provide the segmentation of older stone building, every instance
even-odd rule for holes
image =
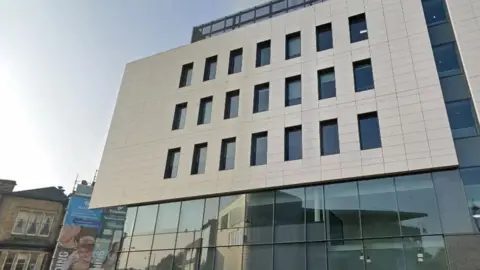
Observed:
[[[62,189],[51,187],[13,192],[15,182],[8,180],[0,180],[0,186],[2,186],[0,193],[0,269],[43,269],[47,267],[49,259],[53,252],[63,218],[65,206],[68,200]]]

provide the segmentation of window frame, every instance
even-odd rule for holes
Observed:
[[[240,91],[238,88],[237,90],[233,90],[226,93],[225,96],[225,101],[224,116],[224,120],[233,119],[238,117],[239,116],[240,104]],[[238,101],[237,107],[236,114],[232,116],[231,114],[232,112],[232,101],[236,96]]]
[[[219,171],[226,171],[235,169],[236,148],[236,137],[232,137],[228,138],[222,139],[221,143],[220,158],[219,167]],[[230,168],[226,168],[228,156],[228,145],[230,144],[232,143],[234,144],[233,157],[233,166]]]
[[[243,69],[243,48],[239,48],[237,49],[231,50],[229,56],[228,75],[232,75],[234,74],[241,73]],[[240,64],[240,70],[235,72],[235,60],[239,55],[240,57],[240,61],[239,66]]]
[[[213,96],[209,96],[207,97],[201,98],[199,108],[197,120],[197,125],[205,125],[211,123],[211,118],[213,107]],[[211,103],[210,116],[210,118],[209,122],[205,122],[206,110],[206,105],[209,103]]]
[[[256,52],[256,68],[257,68],[270,65],[271,61],[271,40],[267,40],[257,43]],[[265,50],[268,49],[268,61],[266,60],[267,63],[262,64],[262,54],[263,50]]]
[[[285,107],[288,107],[302,104],[302,77],[299,73],[299,75],[297,75],[285,78]],[[289,97],[290,89],[289,85],[294,82],[297,82],[295,81],[299,81],[300,87],[300,91],[299,89],[300,95],[300,101],[297,103],[293,104],[293,102],[287,97]]]
[[[303,157],[303,138],[302,125],[297,125],[295,126],[286,127],[285,129],[284,136],[284,160],[285,162],[290,161],[301,160]],[[300,147],[300,152],[298,157],[292,157],[292,153],[289,151],[291,147],[289,141],[290,137],[289,139],[290,134],[292,134],[295,132],[300,132],[300,143],[299,141]]]
[[[369,39],[368,30],[368,25],[366,15],[365,13],[361,13],[353,16],[348,17],[350,42],[351,44],[363,41]],[[365,30],[363,30],[358,33],[354,33],[351,31],[353,31],[352,27],[356,24],[362,23],[365,22]],[[363,34],[362,31],[366,31]]]
[[[191,175],[198,175],[205,174],[206,168],[207,157],[208,151],[208,142],[203,142],[205,143],[199,143],[194,145],[193,153],[192,158]],[[203,172],[199,172],[200,166],[200,161],[201,153],[202,149],[206,149],[205,152],[205,165],[203,169]]]
[[[206,58],[205,63],[203,78],[203,80],[204,82],[217,79],[216,78],[217,69],[218,63],[218,57],[219,56],[216,55]],[[211,72],[211,65],[212,65],[215,64],[215,68],[212,76]]]
[[[175,105],[173,121],[172,126],[172,131],[175,130],[179,130],[184,129],[185,124],[186,120],[186,116],[187,112],[188,104],[187,102],[183,102]],[[181,125],[182,121],[182,111],[185,110],[185,118],[183,122],[183,126]]]
[[[253,133],[251,137],[250,157],[250,165],[251,167],[256,166],[260,166],[268,164],[268,131],[263,131],[261,132]],[[265,163],[259,163],[256,158],[257,150],[257,146],[256,144],[257,140],[262,139],[260,138],[265,138],[267,147],[266,146],[265,157]]]
[[[175,177],[172,177],[173,173],[173,165],[176,153],[181,154],[181,147],[176,147],[178,148],[172,148],[167,151],[167,155],[164,173],[164,179],[171,179],[176,178],[176,177],[178,174],[178,166],[177,168],[177,172],[175,173]],[[179,163],[180,161],[180,156],[179,158]]]
[[[382,148],[381,131],[378,115],[379,114],[375,111],[373,112],[369,112],[357,115],[358,127],[359,132],[359,136],[360,150],[362,151],[366,150]],[[363,137],[366,135],[362,135],[361,120],[367,120],[372,118],[374,118],[378,127],[378,129],[376,133],[378,133],[378,143],[376,143],[377,147],[368,147],[364,145],[366,143],[366,139]]]
[[[328,119],[330,120],[326,120],[320,121],[319,125],[320,133],[320,155],[323,156],[328,156],[333,155],[340,154],[340,145],[339,134],[338,119]],[[336,151],[326,153],[324,145],[327,143],[325,138],[324,135],[324,130],[322,129],[328,126],[335,126],[336,128],[336,137],[337,145]]]
[[[297,31],[286,35],[285,40],[285,60],[288,60],[300,57],[302,53],[301,52],[302,43],[301,40],[301,31]],[[297,40],[298,39],[300,44],[299,45],[300,48],[298,53],[292,54],[292,51],[291,53],[289,47],[290,42]]]
[[[328,23],[324,24],[316,26],[316,48],[317,52],[320,52],[328,50],[333,48],[333,32],[332,23]],[[325,48],[321,48],[321,44],[322,44],[321,40],[322,40],[320,37],[322,33],[329,33],[331,41],[331,44]]]
[[[12,235],[23,235],[27,236],[44,237],[49,237],[52,229],[53,224],[56,218],[56,214],[52,212],[43,212],[33,211],[21,210],[17,212],[17,215],[14,222],[14,225],[10,233]],[[29,216],[28,217],[21,233],[14,232],[15,226],[17,223],[18,218],[21,213],[25,213]],[[34,234],[32,233],[27,233],[27,231],[28,227],[31,222],[33,216],[34,220],[35,221],[35,218],[38,214],[40,217],[40,222],[36,222],[35,223],[39,226]],[[52,217],[52,219],[50,225],[49,231],[48,235],[40,234],[42,227],[43,229],[44,221],[47,216]]]
[[[193,76],[194,62],[192,62],[182,65],[180,80],[179,84],[179,88],[182,88],[190,86],[192,82],[193,78]],[[191,72],[190,80],[188,80],[188,73]]]
[[[269,82],[265,82],[267,83],[259,84],[255,85],[254,88],[253,108],[253,114],[269,111],[269,104],[270,88],[270,84]],[[264,110],[260,110],[260,99],[259,99],[261,90],[262,91],[267,91],[266,105],[266,109]]]
[[[318,100],[323,100],[336,97],[336,79],[335,68],[333,67],[329,67],[331,68],[328,68],[320,70],[317,71],[318,91]],[[322,95],[322,88],[321,77],[324,75],[330,75],[328,74],[332,74],[334,78],[333,82],[334,92],[332,96],[325,95]],[[324,96],[326,97],[321,97]]]
[[[375,89],[375,83],[373,71],[373,67],[372,62],[370,58],[361,60],[352,63],[353,69],[354,79],[354,83],[355,93],[357,93],[361,92]],[[368,65],[370,69],[369,77],[371,74],[371,85],[359,86],[359,82],[360,78],[357,75],[357,70],[364,68],[366,68]]]

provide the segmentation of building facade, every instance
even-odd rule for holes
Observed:
[[[478,100],[480,96],[480,2],[476,0],[344,0],[304,1],[278,0],[194,28],[191,44],[130,63],[126,68],[90,207],[129,205],[122,248],[117,265],[117,269],[256,269],[409,269],[450,269],[475,270],[480,268],[480,149]]]
[[[4,190],[0,201],[0,263],[1,269],[9,270],[12,269],[46,269],[53,253],[63,217],[65,206],[68,200],[67,196],[60,189],[53,187],[13,192],[13,184],[10,191]]]

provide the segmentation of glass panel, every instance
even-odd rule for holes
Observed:
[[[126,252],[122,252],[121,254],[120,252],[119,258],[117,263],[116,268],[117,269],[121,270],[126,269],[126,265],[128,256],[128,253]]]
[[[395,182],[398,200],[402,235],[417,235],[438,234],[442,233],[440,223],[439,215],[432,180],[430,174],[422,174],[416,175],[398,177],[395,178]]]
[[[353,63],[354,71],[354,75],[355,91],[358,92],[369,90],[374,88],[374,81],[373,76],[372,65],[370,59],[366,60],[365,60]]]
[[[460,138],[474,136],[478,135],[474,115],[475,113],[472,104],[472,100],[463,100],[461,101],[452,102],[446,104],[446,107],[452,132],[453,138]]]
[[[445,233],[469,233],[473,232],[472,227],[471,217],[468,211],[467,201],[458,169],[453,171],[439,172],[433,173],[434,185],[439,208],[443,231]]]
[[[30,214],[29,212],[20,211],[17,215],[12,233],[17,234],[23,234],[27,225]]]
[[[154,240],[152,248],[153,250],[160,249],[171,249],[175,248],[176,238],[177,240],[177,234],[175,233],[166,233],[164,234],[160,234],[154,235]]]
[[[316,29],[316,35],[317,41],[316,39],[317,45],[317,51],[322,51],[327,50],[333,48],[332,28],[331,24],[326,24],[324,25],[318,26]]]
[[[278,12],[282,10],[287,8],[287,4],[286,0],[283,0],[283,1],[272,4],[272,12]]]
[[[301,244],[291,244],[275,245],[275,250],[274,259],[275,257],[274,268],[276,270],[293,270],[291,269],[300,270],[306,270],[306,247],[304,243]],[[258,269],[263,269],[262,267]]]
[[[238,247],[222,247],[216,249],[215,258],[215,270],[242,270],[242,246]]]
[[[273,260],[272,256],[273,256],[272,246],[270,245],[265,246],[263,245],[255,246],[244,246],[243,265],[243,270],[271,270],[273,265]]]
[[[253,112],[256,113],[262,112],[264,111],[268,111],[269,107],[269,83],[255,86],[254,95],[254,105]]]
[[[470,92],[468,84],[466,78],[464,74],[455,76],[441,78],[440,81],[443,94],[445,102],[455,101],[470,98]]]
[[[215,248],[203,248],[202,250],[201,248],[200,265],[198,270],[213,270],[214,268],[215,252]]]
[[[132,237],[131,242],[130,250],[133,251],[143,251],[150,250],[152,247],[152,242],[153,236],[151,235],[148,235],[144,236],[136,236]]]
[[[172,130],[184,129],[187,107],[187,103],[183,103],[181,104],[177,104],[175,108],[174,117],[172,128]]]
[[[438,73],[440,77],[460,74],[461,70],[459,60],[457,55],[455,43],[450,43],[434,47],[433,46],[434,56]]]
[[[400,232],[399,216],[393,178],[384,178],[386,179],[381,179],[366,181],[359,181],[360,206],[361,208],[361,218],[363,233],[363,237],[376,237],[399,236]]]
[[[298,160],[302,158],[302,131],[301,126],[296,126],[298,127],[291,127],[286,129],[285,132],[285,161],[294,160]]]
[[[333,68],[329,68],[331,69],[322,70],[318,72],[318,80],[319,94],[319,98],[320,100],[334,97],[336,96],[336,90],[335,73]]]
[[[29,254],[19,253],[18,252],[16,259],[16,263],[15,270],[22,270],[24,269],[29,258]]]
[[[267,6],[257,8],[255,14],[256,18],[264,16],[269,15],[270,11],[270,9],[269,5],[265,5]]]
[[[179,87],[181,88],[182,87],[189,86],[191,83],[193,72],[193,63],[189,63],[182,66],[181,76],[180,81]]]
[[[229,70],[228,74],[232,74],[241,72],[242,68],[242,61],[243,53],[243,49],[238,49],[230,52],[230,57]]]
[[[192,175],[205,173],[206,164],[207,152],[207,147],[208,147],[207,143],[201,143],[203,144],[198,144],[194,146],[194,152],[193,156],[191,173]]]
[[[271,45],[270,40],[268,40],[257,44],[257,56],[256,67],[260,67],[262,66],[269,65],[270,63]]]
[[[263,192],[257,193],[247,194],[246,201],[246,237],[245,241],[250,244],[253,243],[271,243],[273,239],[273,216],[274,196],[274,192]]]
[[[324,243],[308,243],[307,246],[307,269],[310,270],[327,270],[327,265],[326,244]]]
[[[130,252],[128,257],[128,261],[126,269],[133,270],[141,270],[148,269],[149,265],[150,251],[146,252]]]
[[[313,187],[306,187],[306,213],[307,239],[310,241],[314,241],[325,240],[325,228],[326,230],[325,221],[324,199],[323,190],[323,186],[315,186]]]
[[[180,210],[180,202],[173,203],[168,203],[160,204],[158,214],[157,222],[155,232],[156,234],[165,233],[172,233],[177,231],[178,222],[179,218]]]
[[[446,12],[443,4],[443,0],[426,0],[422,1],[424,13],[427,24],[428,25],[436,24],[438,23],[445,22],[446,20]]]
[[[174,149],[169,149],[167,154],[167,158],[164,176],[165,179],[176,178],[178,171],[179,162],[181,149],[180,148],[176,148]]]
[[[41,213],[32,213],[31,215],[30,213],[29,221],[26,230],[26,234],[29,235],[36,235],[39,231],[40,226],[43,218],[43,214]]]
[[[447,262],[443,240],[441,236],[424,236],[422,237],[414,237],[404,238],[405,259],[408,270],[429,270],[433,269],[438,270],[448,270]]]
[[[368,39],[368,34],[367,25],[366,21],[365,14],[360,14],[349,18],[350,30],[350,37],[351,43],[353,43]]]
[[[296,188],[294,189],[280,190],[275,192],[275,242],[292,242],[305,241],[305,188]]]
[[[379,123],[377,113],[370,113],[359,115],[358,117],[360,141],[361,150],[365,150],[369,149],[380,148],[381,146],[381,141]]]
[[[136,220],[133,235],[152,234],[154,233],[155,222],[158,210],[158,205],[146,205],[148,206],[144,206],[138,207],[138,211],[136,216]]]
[[[11,270],[15,259],[16,253],[8,253],[7,257],[4,262],[2,270]]]
[[[356,182],[351,182],[347,183],[344,183],[328,185],[325,186],[325,205],[327,216],[327,227],[328,239],[341,239],[358,238],[361,236],[360,227],[360,221],[359,204],[357,184]]]
[[[480,137],[470,137],[468,138],[458,139],[454,140],[455,146],[460,167],[471,167],[480,166],[480,155],[477,153],[480,153]]]
[[[205,81],[212,80],[216,78],[217,60],[217,56],[213,56],[206,59],[204,74],[204,76],[203,80]]]
[[[364,259],[363,252],[362,241],[337,241],[328,243],[328,270],[364,270]]]
[[[225,22],[223,19],[222,21],[216,22],[212,24],[212,28],[211,32],[215,32],[220,30],[224,28],[225,24]]]
[[[218,228],[218,219],[219,197],[215,198],[210,198],[206,199],[205,208],[205,212],[203,217],[202,234],[202,246],[205,247],[215,246],[217,235],[216,233]]]
[[[298,32],[291,34],[287,35],[286,40],[286,59],[290,59],[301,56],[301,39],[300,32]]]
[[[234,20],[234,18],[230,17],[232,18],[227,18],[226,21],[226,27],[229,27],[233,26]]]
[[[339,146],[339,142],[338,123],[336,119],[333,120],[323,121],[320,123],[321,153],[322,156],[337,154],[340,152]]]
[[[137,207],[129,207],[127,210],[126,218],[124,226],[124,236],[131,236],[133,232],[133,226],[134,226],[137,209]]]
[[[301,79],[300,75],[295,77],[287,78],[286,81],[286,97],[285,106],[291,106],[301,104]]]
[[[475,232],[480,232],[480,172],[480,168],[474,168],[470,169],[461,170],[460,172],[463,182],[470,212],[474,226]]]
[[[235,196],[225,196],[220,198],[219,215],[219,230],[217,233],[217,245],[221,246],[242,245],[244,240],[245,214],[245,195],[239,195]]]
[[[235,138],[231,138],[229,139],[225,139],[222,141],[221,152],[220,170],[229,170],[234,169],[235,165],[236,140]]]
[[[194,270],[199,269],[202,250],[203,249],[197,249],[193,248],[193,249],[180,249],[175,250],[174,266],[173,267],[174,270],[181,270],[179,269],[186,270]]]
[[[242,23],[250,20],[254,19],[255,15],[255,10],[251,10],[241,14],[241,21]]]
[[[234,118],[238,116],[239,106],[239,92],[240,91],[237,90],[229,92],[226,95],[225,112],[224,119],[229,119]]]
[[[378,239],[374,240],[364,240],[365,255],[364,259],[367,270],[382,270],[386,269],[393,270],[405,270],[406,268],[404,258],[403,245],[401,239]]]
[[[450,270],[471,270],[480,269],[480,256],[477,255],[480,254],[480,236],[478,235],[474,236],[470,235],[463,235],[459,236],[445,236],[445,244],[447,249],[448,259],[450,266]]]
[[[130,250],[130,246],[131,240],[132,237],[125,237],[123,240],[122,247],[122,251],[128,251]]]
[[[431,43],[432,46],[436,46],[442,44],[455,41],[455,39],[452,27],[450,23],[443,23],[441,24],[429,27],[428,30]]]
[[[267,132],[263,132],[261,133],[257,133],[252,135],[251,152],[251,166],[259,165],[263,165],[267,163],[268,140],[268,134]]]
[[[149,264],[149,268],[144,268],[140,270],[143,270],[150,269],[165,270],[163,269],[168,270],[172,269],[173,264],[175,260],[174,251],[172,250],[165,250],[161,251],[152,251],[151,255],[151,259]],[[129,257],[129,261],[130,263],[130,259]]]
[[[201,247],[201,233],[204,204],[205,204],[205,200],[201,199],[201,200],[186,201],[182,202],[178,233],[177,240],[176,248],[182,248]]]
[[[199,109],[199,114],[197,122],[198,125],[205,124],[207,124],[211,122],[211,113],[212,109],[213,97],[207,97],[201,99]]]

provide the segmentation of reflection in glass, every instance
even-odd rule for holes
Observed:
[[[247,194],[246,201],[246,237],[245,241],[248,243],[272,243],[273,233],[272,229],[273,223],[273,216],[274,192],[262,192],[258,193]]]
[[[125,237],[123,240],[122,247],[122,251],[129,251],[130,247],[131,239],[131,237]]]
[[[204,206],[205,200],[201,199],[201,200],[186,201],[182,202],[180,214],[179,226],[177,240],[176,248],[186,248],[197,247],[201,246],[201,233],[203,213]]]
[[[405,270],[405,264],[404,257],[402,239],[376,239],[374,240],[364,240],[364,247],[365,251],[364,258],[366,270],[382,270],[386,269],[393,270]]]
[[[154,235],[154,239],[152,248],[153,250],[160,249],[171,249],[175,248],[175,246],[177,235],[176,233],[169,233],[165,234],[160,234]]]
[[[310,270],[327,270],[327,263],[326,244],[324,243],[308,243],[307,246],[307,269]]]
[[[243,244],[244,234],[245,220],[244,222],[245,214],[245,201],[246,195],[236,195],[232,196],[225,196],[220,198],[219,215],[219,230],[217,233],[217,246],[224,246],[241,245]]]
[[[361,212],[361,218],[363,233],[363,237],[373,237],[396,236],[400,236],[400,230],[398,210],[394,184],[393,178],[387,178],[385,179],[381,179],[359,182],[359,188]]]
[[[274,254],[275,261],[274,262],[274,270],[289,270],[293,269],[298,270],[304,270],[306,267],[306,247],[304,243],[299,244],[289,244],[275,245]]]
[[[354,73],[355,92],[359,92],[369,90],[374,88],[374,83],[372,65],[370,59],[366,59],[368,60],[364,60],[353,63]]]
[[[160,251],[152,251],[150,259],[149,268],[149,269],[164,270],[168,270],[172,269],[173,264],[175,260],[174,251],[172,250],[164,250]],[[144,270],[145,268],[141,269]]]
[[[301,56],[301,36],[300,32],[295,32],[297,33],[293,33],[286,36],[286,60]]]
[[[453,137],[456,138],[462,138],[466,137],[475,136],[478,134],[476,124],[475,116],[475,112],[470,99],[466,99],[468,100],[464,100],[447,103],[446,106],[448,116]]]
[[[178,222],[180,210],[180,202],[171,203],[161,204],[159,208],[156,227],[155,232],[156,234],[165,233],[172,233],[177,231]]]
[[[275,192],[275,242],[288,242],[305,241],[305,188],[297,188],[295,189],[281,190]]]
[[[359,238],[361,235],[360,228],[358,191],[356,182],[350,182],[348,183],[334,184],[325,186],[325,205],[327,220],[327,231],[329,239],[344,239]]]
[[[399,177],[395,177],[395,182],[397,194],[401,225],[402,225],[402,235],[416,235],[437,234],[441,233],[440,221],[432,180],[430,174],[421,174],[419,175],[415,175]]]
[[[147,269],[149,265],[150,251],[146,252],[130,252],[128,256],[128,260],[126,269],[133,270],[142,270]]]
[[[457,54],[455,43],[449,43],[433,47],[434,57],[438,73],[440,77],[459,74],[461,71],[459,60]]]
[[[126,218],[124,226],[124,236],[131,236],[133,232],[134,222],[135,224],[135,218],[137,210],[137,207],[129,207],[127,210]]]
[[[328,243],[328,270],[364,270],[364,256],[363,252],[362,241],[337,241]]]
[[[202,249],[201,250],[200,263],[199,270],[213,270],[215,257],[215,248],[204,248]]]
[[[130,250],[133,251],[143,251],[150,250],[152,247],[152,242],[153,236],[151,235],[146,235],[142,236],[136,236],[132,237],[131,242]]]
[[[119,257],[117,262],[116,269],[117,269],[121,270],[126,269],[126,265],[128,256],[128,252],[123,252],[119,254]]]
[[[448,270],[447,262],[443,240],[441,236],[424,236],[422,237],[414,237],[404,238],[405,262],[406,260],[407,270],[428,270],[432,269],[439,270]]]
[[[432,25],[447,21],[446,20],[446,13],[445,8],[443,2],[443,0],[424,0],[426,1],[421,1],[423,6],[424,13],[427,24],[428,25]]]
[[[158,209],[158,205],[149,205],[145,206],[142,206],[138,208],[133,235],[152,234],[153,234],[154,230],[155,223],[155,219],[157,215]]]
[[[242,246],[238,247],[222,247],[216,249],[215,258],[215,270],[242,270]]]
[[[311,241],[325,240],[325,216],[324,203],[323,186],[315,186],[311,187],[306,187],[306,217],[307,239]]]
[[[272,245],[256,245],[254,246],[244,246],[243,257],[243,270],[255,270],[259,269],[266,270],[272,270],[273,264],[273,257],[272,259],[273,254]]]
[[[201,253],[201,249],[198,249],[194,248],[192,249],[176,249],[175,251],[175,255],[173,269],[176,270],[194,270],[199,269]]]
[[[206,199],[205,204],[205,209],[203,218],[202,231],[202,247],[208,247],[215,246],[217,235],[216,233],[219,228],[218,225],[218,220],[219,198],[217,197],[215,198],[210,198]]]
[[[466,194],[469,208],[476,232],[480,232],[480,177],[479,179],[480,172],[480,168],[474,168],[472,169],[465,169],[460,171],[463,182],[465,189]]]

